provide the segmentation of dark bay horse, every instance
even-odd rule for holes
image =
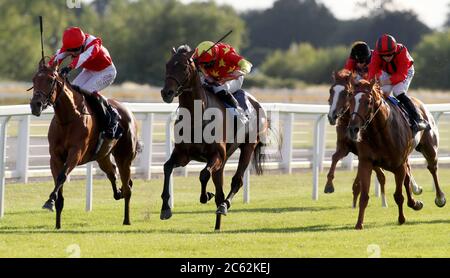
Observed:
[[[61,229],[61,214],[64,206],[63,185],[71,171],[77,166],[96,160],[99,166],[106,174],[112,185],[114,197],[117,200],[124,198],[125,202],[124,218],[123,225],[130,225],[129,208],[132,183],[130,172],[130,167],[140,147],[138,142],[136,121],[132,113],[127,108],[117,101],[112,99],[108,100],[118,111],[121,116],[120,124],[124,131],[122,135],[113,147],[111,152],[107,153],[105,148],[101,148],[99,153],[95,154],[99,137],[99,126],[97,122],[97,117],[86,101],[86,97],[78,89],[74,89],[58,72],[56,67],[50,67],[42,60],[36,73],[33,78],[33,95],[30,104],[33,115],[39,116],[44,109],[51,105],[54,109],[55,114],[50,125],[48,135],[50,158],[50,165],[55,186],[43,208],[53,211],[53,205],[56,209],[56,228]],[[122,186],[119,191],[116,186],[117,172],[118,165]],[[110,153],[114,156],[117,167],[111,160]]]
[[[328,100],[330,107],[328,115],[328,120],[331,125],[336,125],[337,140],[336,145],[336,150],[332,157],[332,163],[327,176],[327,182],[324,189],[324,193],[333,193],[334,189],[333,180],[337,162],[347,155],[351,152],[357,155],[357,148],[355,143],[347,137],[347,127],[350,119],[349,104],[352,94],[352,81],[354,77],[351,71],[345,69],[333,74],[334,83],[330,89],[330,95]],[[385,193],[385,176],[382,169],[378,167],[374,167],[374,171],[376,172],[377,178],[380,183],[382,202],[382,206],[386,208],[387,204]],[[353,184],[353,206],[355,209],[359,190],[359,180],[356,178]]]
[[[164,188],[161,196],[163,201],[160,218],[163,220],[168,219],[172,216],[171,208],[169,204],[169,179],[174,168],[187,165],[192,160],[207,162],[206,166],[200,173],[201,190],[200,203],[206,203],[213,195],[207,194],[206,187],[211,176],[215,186],[215,201],[217,208],[215,230],[220,230],[221,222],[221,216],[226,214],[231,205],[232,199],[243,184],[243,175],[253,156],[253,160],[257,175],[263,173],[262,165],[264,160],[263,148],[265,144],[263,139],[267,134],[269,127],[266,115],[260,104],[253,98],[249,99],[257,113],[255,128],[257,126],[257,136],[252,140],[248,140],[244,143],[230,142],[225,139],[207,143],[203,137],[198,143],[193,140],[196,126],[202,132],[210,121],[203,119],[209,109],[217,109],[221,115],[226,115],[226,109],[222,101],[215,95],[205,91],[202,85],[199,72],[192,58],[193,51],[186,45],[178,47],[178,50],[172,49],[172,56],[166,65],[165,85],[161,92],[161,96],[166,103],[171,103],[175,97],[179,97],[179,109],[184,109],[191,115],[189,123],[192,131],[188,136],[192,140],[188,142],[182,142],[176,143],[171,155],[164,165]],[[223,186],[224,166],[228,159],[239,147],[240,151],[239,163],[235,174],[232,179],[230,193],[224,198]],[[223,120],[220,124],[223,128],[223,138],[228,138],[226,133],[231,131],[227,130],[226,116],[223,116]],[[195,113],[199,113],[202,117],[195,122]],[[196,103],[200,103],[196,109],[201,111],[195,111]]]
[[[348,135],[356,144],[359,159],[358,172],[361,191],[358,220],[355,229],[363,229],[364,213],[368,203],[371,171],[375,167],[380,167],[395,174],[396,189],[394,197],[399,209],[398,223],[402,225],[405,221],[403,210],[404,198],[402,194],[403,183],[407,192],[408,206],[416,210],[422,209],[423,203],[419,201],[415,201],[412,196],[409,178],[409,172],[408,157],[414,148],[422,153],[427,161],[428,169],[432,175],[436,189],[436,197],[435,202],[438,207],[443,207],[446,202],[445,196],[440,188],[437,175],[437,160],[438,130],[433,118],[429,112],[419,100],[412,98],[414,103],[418,108],[423,117],[430,123],[431,129],[414,134],[411,129],[407,120],[403,117],[399,108],[390,102],[386,102],[378,84],[364,80],[354,83],[354,94],[350,101],[350,113],[351,117],[348,129]]]

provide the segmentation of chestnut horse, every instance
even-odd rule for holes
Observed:
[[[324,193],[333,193],[334,189],[333,180],[337,162],[347,155],[351,152],[357,155],[357,151],[356,144],[347,137],[347,127],[350,119],[349,106],[349,101],[352,95],[352,80],[354,77],[351,71],[345,69],[338,72],[333,73],[334,84],[330,87],[330,95],[328,101],[330,108],[328,115],[328,120],[331,125],[336,125],[337,140],[336,145],[336,150],[332,157],[332,163],[327,176],[327,182],[324,189]],[[387,208],[387,203],[385,195],[385,176],[382,169],[378,167],[374,167],[378,181],[380,182],[382,206]],[[359,181],[356,177],[353,184],[353,208],[355,208],[359,191]]]
[[[249,100],[257,112],[255,127],[257,128],[257,136],[251,140],[247,140],[243,143],[228,141],[226,117],[227,111],[222,101],[214,94],[207,92],[203,87],[198,70],[192,58],[193,52],[188,45],[179,46],[178,50],[172,49],[172,56],[166,65],[165,83],[161,93],[164,102],[171,103],[175,97],[179,97],[179,109],[188,111],[190,118],[191,133],[187,135],[193,141],[176,143],[171,155],[164,165],[164,188],[161,196],[163,201],[160,218],[163,220],[168,219],[173,215],[169,203],[169,184],[170,176],[174,168],[187,165],[192,160],[207,162],[206,166],[200,173],[201,190],[200,203],[206,203],[213,195],[206,192],[207,181],[212,177],[215,187],[215,201],[217,208],[215,230],[220,230],[222,215],[226,215],[234,196],[243,184],[243,175],[249,164],[252,157],[257,174],[262,174],[263,170],[262,165],[265,157],[261,150],[265,146],[263,139],[267,134],[269,127],[266,115],[260,104],[255,99],[250,97]],[[210,109],[214,109],[222,115],[223,138],[212,143],[206,142],[202,135],[200,142],[194,142],[195,128],[200,129],[200,135],[204,131],[207,124],[212,122],[203,118]],[[232,179],[230,192],[226,198],[224,197],[223,186],[224,166],[228,159],[239,147],[240,151],[239,163],[235,174]],[[196,113],[201,115],[201,119],[194,120]],[[235,129],[228,132],[235,132]]]
[[[53,67],[46,65],[44,60],[41,60],[37,73],[33,76],[33,95],[30,104],[33,115],[39,116],[44,109],[51,105],[54,109],[55,114],[51,122],[48,133],[50,160],[50,165],[55,186],[43,208],[53,211],[53,205],[56,209],[56,229],[61,229],[61,214],[64,206],[63,185],[71,171],[77,166],[96,160],[99,166],[106,174],[112,185],[114,197],[117,200],[124,198],[125,204],[123,225],[130,225],[129,209],[132,183],[130,175],[130,167],[140,147],[137,137],[137,128],[136,121],[132,113],[127,108],[117,101],[112,99],[107,100],[118,110],[121,117],[120,124],[124,131],[122,135],[108,154],[106,148],[101,148],[99,153],[95,153],[99,139],[99,124],[91,106],[86,103],[88,91],[83,94],[80,89],[75,89],[57,72],[57,66]],[[117,172],[117,167],[111,160],[111,152],[114,157],[119,169],[122,186],[119,191],[116,186]]]
[[[436,197],[435,202],[438,207],[443,207],[446,202],[445,196],[440,188],[437,175],[437,157],[438,135],[437,127],[432,116],[420,101],[413,97],[413,101],[424,118],[430,123],[431,129],[413,134],[408,122],[401,114],[400,109],[390,102],[386,102],[378,84],[362,80],[354,84],[354,94],[350,101],[350,120],[348,130],[348,135],[356,144],[359,159],[358,172],[361,191],[358,220],[355,229],[363,229],[364,213],[368,203],[371,171],[375,167],[380,167],[395,174],[396,189],[393,197],[398,205],[399,213],[398,221],[400,225],[406,221],[403,212],[403,206],[404,198],[402,194],[403,183],[407,192],[408,206],[416,210],[422,209],[423,203],[412,198],[409,176],[408,156],[414,148],[420,151],[427,160],[428,169],[432,175],[436,189]]]
[[[330,95],[328,101],[330,107],[328,115],[328,118],[330,125],[336,125],[337,140],[336,145],[336,150],[332,157],[332,163],[327,176],[327,182],[324,189],[324,193],[333,193],[334,191],[333,179],[337,162],[351,152],[357,155],[357,152],[355,143],[347,137],[347,128],[350,118],[349,107],[349,103],[353,93],[352,80],[355,79],[351,71],[344,69],[338,72],[334,72],[333,75],[334,84],[330,87]],[[376,172],[378,181],[380,182],[382,207],[387,207],[387,203],[385,195],[385,176],[382,169],[378,167],[374,167],[374,171]],[[413,193],[419,196],[422,192],[422,189],[416,182],[411,173],[410,177]],[[353,207],[355,207],[359,191],[359,183],[357,179],[353,184]]]

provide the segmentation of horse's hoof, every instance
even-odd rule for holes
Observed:
[[[414,206],[413,209],[417,211],[421,210],[422,209],[424,205],[422,201],[416,201]]]
[[[324,189],[324,193],[333,193],[334,191],[334,186],[331,184],[326,184],[325,188]]]
[[[116,191],[118,192],[115,192],[113,196],[115,200],[119,200],[123,198],[122,192],[120,191]]]
[[[405,217],[402,216],[398,218],[398,222],[400,226],[401,225],[404,224],[406,220],[405,221]]]
[[[212,192],[207,192],[208,201],[215,197],[215,194],[211,193]]]
[[[46,209],[52,212],[54,212],[54,209],[55,201],[51,199],[49,199],[49,201],[48,199],[42,207],[44,209]]]
[[[215,196],[213,193],[209,192],[208,191],[205,195],[201,195],[200,198],[200,202],[203,204],[205,204]]]
[[[130,221],[128,220],[129,221],[124,220],[123,223],[123,225],[131,225]]]
[[[355,227],[356,230],[362,230],[363,228],[363,224],[356,224]]]
[[[421,186],[417,186],[416,188],[416,186],[412,186],[412,190],[415,195],[421,195],[423,191],[423,188]]]
[[[171,209],[166,209],[168,210],[162,210],[160,215],[160,219],[162,220],[166,220],[171,218],[172,214]]]
[[[444,197],[440,198],[435,198],[435,202],[436,206],[437,206],[441,208],[445,206],[446,204],[446,198]]]
[[[60,230],[61,228],[61,226],[60,225],[56,225],[55,228],[55,229]]]
[[[224,203],[222,203],[217,209],[216,214],[220,214],[226,216],[227,214],[227,205]]]

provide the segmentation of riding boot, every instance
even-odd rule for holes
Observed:
[[[232,106],[236,111],[238,115],[238,118],[243,125],[247,124],[247,123],[249,120],[244,110],[239,104],[238,102],[233,95],[229,92],[225,90],[223,90],[216,93],[222,100]]]
[[[121,137],[122,131],[119,125],[119,121],[121,118],[118,112],[114,107],[110,105],[105,97],[101,96],[98,92],[93,92],[97,97],[97,99],[100,104],[102,108],[103,114],[103,124],[104,130],[102,135],[106,139],[117,139]]]
[[[413,124],[412,128],[414,133],[417,133],[418,131],[427,130],[430,128],[429,123],[421,117],[417,109],[407,94],[403,93],[396,97],[403,105],[408,113],[408,114],[411,120],[412,118]]]

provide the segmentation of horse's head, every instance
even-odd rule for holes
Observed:
[[[375,109],[377,101],[380,97],[375,90],[376,86],[374,87],[375,81],[370,82],[366,80],[362,79],[357,82],[353,84],[354,90],[353,96],[350,100],[350,113],[351,117],[348,128],[348,134],[351,140],[358,142],[361,140],[361,132],[364,131],[373,119],[378,110]]]
[[[335,125],[337,119],[341,117],[347,111],[349,107],[349,102],[351,95],[351,81],[353,77],[351,72],[345,69],[338,72],[334,72],[333,75],[334,84],[330,87],[330,95],[328,101],[330,107],[328,115],[328,120],[331,125]]]
[[[57,70],[57,65],[51,66],[46,65],[44,58],[39,64],[38,70],[33,78],[33,95],[30,101],[30,105],[31,109],[33,115],[38,116],[50,105],[53,105],[57,97],[57,84],[59,76]]]
[[[163,88],[161,91],[161,95],[165,103],[171,103],[175,97],[179,96],[185,91],[190,88],[190,85],[193,77],[196,70],[194,62],[192,58],[194,51],[187,45],[182,45],[176,50],[172,47],[172,56],[166,64],[166,68],[165,83]]]

